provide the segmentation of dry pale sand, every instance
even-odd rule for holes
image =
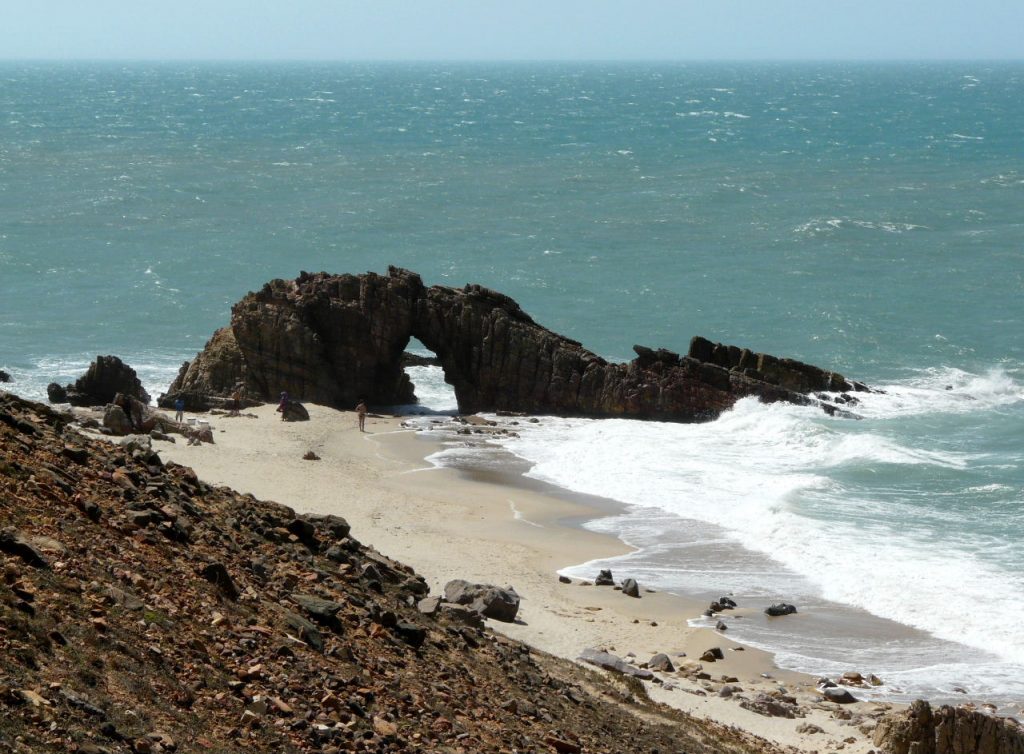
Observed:
[[[193,467],[202,479],[288,505],[300,512],[335,513],[349,520],[355,538],[410,566],[427,579],[433,593],[440,593],[448,580],[456,578],[515,587],[522,600],[517,624],[488,622],[496,630],[555,655],[574,660],[585,647],[598,647],[645,662],[656,652],[667,652],[677,664],[694,663],[707,648],[722,647],[726,659],[703,666],[713,680],[700,682],[667,673],[664,686],[648,684],[651,697],[692,714],[736,726],[774,742],[807,751],[838,750],[857,753],[872,749],[865,715],[878,714],[880,706],[872,703],[848,704],[839,715],[852,711],[853,721],[837,718],[838,705],[822,702],[811,677],[776,669],[769,654],[742,648],[718,632],[686,625],[707,606],[672,595],[644,592],[639,600],[607,587],[559,583],[557,569],[627,550],[619,540],[560,523],[563,519],[594,516],[597,512],[578,500],[519,485],[502,484],[432,467],[423,460],[435,448],[402,426],[401,418],[369,416],[366,434],[357,431],[355,415],[309,404],[310,422],[284,423],[269,404],[237,417],[211,416],[215,445],[154,442],[163,458]],[[734,676],[746,697],[783,685],[808,713],[803,719],[769,718],[741,708],[736,700],[717,696],[727,676]],[[809,722],[822,732],[797,732]],[[322,460],[302,460],[310,449]]]

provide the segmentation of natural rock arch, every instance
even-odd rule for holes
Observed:
[[[613,365],[575,342],[537,324],[509,297],[478,285],[427,287],[413,271],[390,267],[387,274],[340,275],[302,273],[295,281],[274,280],[234,305],[230,325],[217,331],[196,359],[184,365],[160,404],[167,405],[180,395],[197,408],[242,386],[250,396],[274,401],[282,391],[297,399],[348,409],[362,398],[380,406],[414,402],[413,387],[403,369],[402,356],[411,338],[416,337],[437,356],[463,412],[508,410],[532,413],[693,421],[712,419],[743,396],[756,395],[767,401],[816,402],[806,394],[815,391],[848,391],[868,388],[816,367],[694,338],[688,356],[636,346],[637,359]]]

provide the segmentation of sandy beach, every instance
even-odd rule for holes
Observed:
[[[470,478],[453,470],[434,467],[424,460],[435,447],[404,426],[401,417],[369,416],[365,433],[358,432],[355,414],[309,404],[310,422],[284,423],[269,405],[247,410],[240,416],[208,416],[216,443],[189,447],[179,435],[177,443],[153,442],[165,460],[190,466],[206,481],[291,506],[298,511],[342,515],[351,523],[353,537],[412,567],[426,579],[435,595],[452,578],[513,586],[523,599],[516,624],[487,621],[494,629],[557,656],[574,659],[587,647],[602,648],[642,664],[657,652],[667,653],[678,667],[701,665],[709,678],[696,680],[679,673],[661,674],[664,684],[647,684],[649,696],[688,713],[738,727],[770,741],[802,751],[838,750],[865,753],[873,748],[869,734],[876,717],[891,705],[866,702],[840,706],[823,700],[812,677],[777,669],[769,654],[737,645],[720,632],[687,626],[687,620],[699,616],[707,604],[641,589],[641,599],[630,598],[610,587],[560,583],[558,569],[627,551],[622,541],[578,528],[578,522],[602,514],[598,505],[539,486],[502,483],[501,478]],[[796,700],[804,717],[768,717],[740,707],[740,700],[781,687]],[[704,650],[720,646],[725,657],[712,664],[698,662]],[[719,695],[725,684],[739,690],[731,697]],[[302,459],[311,450],[320,460]],[[617,582],[630,575],[616,572]]]

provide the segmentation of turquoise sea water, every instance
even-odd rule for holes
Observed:
[[[700,592],[730,591],[750,599],[800,598],[820,639],[799,628],[736,626],[734,634],[779,650],[782,661],[818,673],[852,662],[895,681],[882,693],[951,696],[954,688],[1010,706],[1024,704],[1024,337],[1024,64],[464,65],[200,65],[0,63],[0,362],[20,394],[43,398],[47,381],[75,378],[98,353],[115,353],[137,368],[154,395],[228,318],[231,304],[272,277],[293,277],[301,270],[360,272],[398,264],[420,272],[427,283],[488,285],[516,298],[535,319],[612,359],[629,359],[634,342],[684,351],[692,334],[814,362],[887,389],[862,405],[863,422],[842,422],[803,409],[743,403],[721,421],[701,426],[547,421],[506,448],[534,464],[532,474],[571,489],[602,492],[632,506],[626,516],[601,524],[643,548],[627,565],[661,587]],[[853,660],[846,653],[856,635],[873,637]]]

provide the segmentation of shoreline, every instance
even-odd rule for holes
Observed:
[[[834,745],[858,754],[873,748],[869,735],[876,719],[897,704],[868,701],[842,705],[824,701],[812,676],[777,668],[770,653],[741,645],[711,628],[689,626],[687,620],[702,614],[707,602],[665,592],[649,592],[641,582],[641,599],[632,598],[612,589],[558,581],[559,569],[631,551],[629,547],[612,535],[580,528],[579,522],[609,514],[596,500],[532,480],[510,485],[501,473],[474,474],[433,466],[424,459],[438,446],[402,426],[404,417],[369,415],[366,434],[358,433],[354,414],[308,404],[311,422],[281,423],[270,405],[248,410],[240,417],[210,416],[216,444],[199,446],[154,442],[164,459],[190,466],[208,483],[224,485],[310,513],[335,513],[349,520],[354,538],[415,569],[438,595],[447,581],[457,578],[514,587],[523,599],[516,624],[487,621],[496,631],[554,655],[574,660],[588,647],[602,648],[640,664],[657,653],[667,653],[680,672],[661,674],[664,684],[645,684],[651,698],[698,717],[737,727],[782,746],[808,752]],[[782,691],[793,699],[802,717],[767,717],[740,706],[740,701]],[[704,650],[720,647],[724,657],[713,664],[699,662]],[[301,459],[308,449],[320,456],[318,462]],[[630,574],[615,573],[617,582]]]

